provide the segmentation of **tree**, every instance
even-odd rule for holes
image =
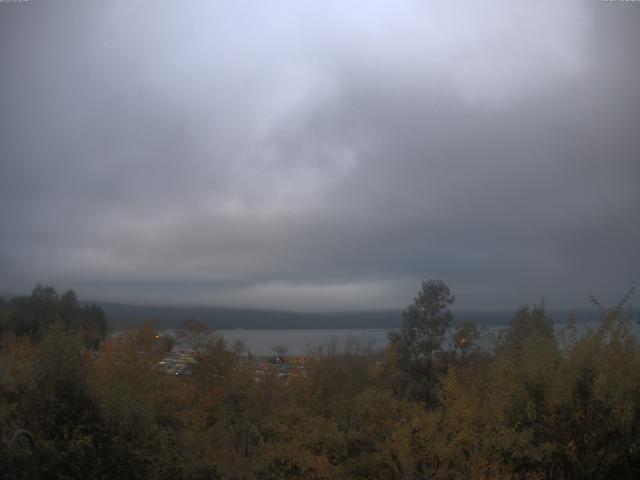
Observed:
[[[530,339],[534,335],[555,341],[553,322],[547,317],[544,300],[538,305],[534,305],[532,309],[527,305],[521,306],[512,319],[510,326],[506,330],[499,343],[501,347],[521,349]]]
[[[66,329],[77,328],[80,315],[80,304],[74,291],[73,290],[69,290],[62,295],[61,295],[59,300],[60,310],[60,317]]]
[[[85,343],[89,346],[96,348],[99,342],[106,337],[108,329],[108,323],[106,315],[100,306],[94,303],[91,303],[81,307],[78,328],[83,331],[85,339]]]
[[[328,418],[343,415],[347,417],[354,407],[353,398],[359,393],[373,384],[373,372],[370,358],[363,355],[343,354],[320,357],[310,359],[306,373],[306,379],[310,397],[308,405],[315,413]]]
[[[455,328],[452,336],[453,346],[452,344],[453,350],[457,356],[458,361],[478,360],[478,357],[482,356],[482,349],[480,345],[484,332],[475,323],[467,321]]]
[[[82,351],[82,340],[80,336],[66,330],[58,323],[49,328],[49,332],[38,345],[33,345],[25,339],[10,346],[3,360],[7,365],[0,392],[0,419],[7,406],[11,406],[9,420],[17,427],[27,429],[32,433],[36,442],[40,464],[39,469],[41,478],[96,478],[95,471],[98,465],[96,445],[100,423],[97,404],[89,391],[86,381],[90,360]],[[5,433],[7,426],[0,422],[0,429]]]
[[[203,323],[193,319],[186,319],[180,325],[176,333],[177,337],[181,344],[194,351],[201,351],[206,347],[210,340],[213,332],[209,326]]]
[[[85,305],[81,305],[74,291],[70,290],[59,296],[53,287],[37,284],[30,296],[14,297],[5,308],[0,308],[0,330],[11,332],[18,336],[28,336],[34,341],[40,341],[54,324],[59,322],[66,331],[77,331],[81,333],[86,347],[97,348],[98,344],[106,335],[108,327],[107,319],[101,307],[93,303]]]
[[[443,342],[453,319],[453,315],[449,308],[455,301],[455,297],[443,280],[431,280],[422,284],[421,289],[411,305],[407,306],[402,313],[402,328],[398,331],[389,333],[390,342],[397,355],[397,364],[403,375],[401,388],[410,398],[428,402],[434,401],[433,386],[436,380],[435,364]]]
[[[82,306],[73,290],[69,290],[60,296],[59,303],[60,319],[67,330],[77,330],[81,332],[83,336],[85,345],[92,348],[97,348],[99,342],[105,338],[108,326],[106,317],[101,307],[94,303],[87,304]]]
[[[0,338],[1,339],[8,330],[9,309],[4,302],[1,296],[0,299]],[[0,351],[2,343],[1,340],[0,341]]]
[[[33,341],[38,341],[46,334],[48,330],[55,322],[59,320],[59,298],[57,292],[53,287],[37,284],[29,297],[17,297],[11,300],[10,305],[12,309],[8,327],[17,335],[25,335],[30,337]]]

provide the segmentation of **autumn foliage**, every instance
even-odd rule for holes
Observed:
[[[256,377],[255,365],[229,349],[222,337],[207,331],[207,341],[201,345],[200,332],[187,322],[185,334],[198,344],[197,366],[187,375],[170,375],[156,366],[168,348],[151,325],[88,346],[86,331],[53,320],[42,333],[6,336],[0,359],[0,433],[28,429],[36,440],[40,478],[49,479],[468,479],[527,479],[640,478],[640,348],[630,329],[629,316],[621,307],[604,314],[601,325],[580,335],[578,326],[570,321],[560,334],[556,334],[543,306],[522,307],[501,335],[491,339],[471,325],[455,327],[448,309],[454,299],[444,284],[427,283],[405,315],[402,330],[392,335],[390,347],[385,352],[345,351],[313,357],[303,370],[281,379],[274,371]],[[4,473],[11,460],[5,448],[0,471]]]

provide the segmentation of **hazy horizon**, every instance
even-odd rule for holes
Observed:
[[[78,295],[78,291],[74,290],[80,302],[87,304],[96,303],[102,306],[109,313],[108,306],[132,308],[146,311],[146,309],[185,312],[205,312],[226,311],[253,312],[259,314],[273,314],[294,315],[306,318],[359,314],[397,314],[400,321],[400,314],[412,301],[400,306],[384,308],[308,309],[294,310],[296,309],[251,307],[240,305],[210,304],[186,302],[180,303],[176,302],[170,303],[159,301],[115,301]],[[532,302],[524,301],[500,308],[491,307],[479,308],[461,308],[454,303],[451,308],[456,321],[463,321],[465,316],[469,314],[476,316],[499,314],[498,323],[502,324],[508,322],[521,307],[534,307],[543,304],[549,315],[566,314],[573,312],[580,314],[587,314],[591,322],[595,321],[595,317],[602,315],[601,309],[592,303],[577,307],[549,304],[544,297]],[[20,292],[6,292],[0,291],[0,298],[7,300],[12,298],[30,295],[31,290]],[[604,305],[605,308],[614,308],[623,297],[619,297],[615,303]],[[552,318],[556,322],[564,322],[569,318]],[[60,296],[65,292],[61,289],[55,289]],[[633,293],[628,304],[633,304]],[[187,317],[178,317],[182,320]]]

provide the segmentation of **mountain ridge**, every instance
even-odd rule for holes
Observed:
[[[300,329],[399,328],[402,322],[400,309],[351,311],[303,312],[276,310],[247,309],[211,306],[166,306],[136,305],[120,303],[95,301],[105,312],[113,329],[134,328],[148,321],[159,328],[175,328],[185,319],[197,320],[219,330],[240,329]],[[509,323],[516,310],[454,310],[454,323],[458,324],[468,321],[481,325],[497,325]],[[594,322],[602,319],[602,313],[595,309],[574,310],[578,322]],[[572,310],[568,309],[549,309],[548,314],[555,323],[563,323],[567,321]]]

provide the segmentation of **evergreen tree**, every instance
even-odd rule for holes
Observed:
[[[433,403],[435,399],[433,388],[437,380],[437,369],[441,367],[439,355],[442,349],[443,342],[453,319],[453,315],[449,308],[456,300],[446,283],[440,280],[432,280],[422,283],[421,289],[411,305],[407,306],[402,313],[403,324],[398,332],[389,332],[389,340],[397,355],[397,364],[402,373],[400,389],[411,399]]]

